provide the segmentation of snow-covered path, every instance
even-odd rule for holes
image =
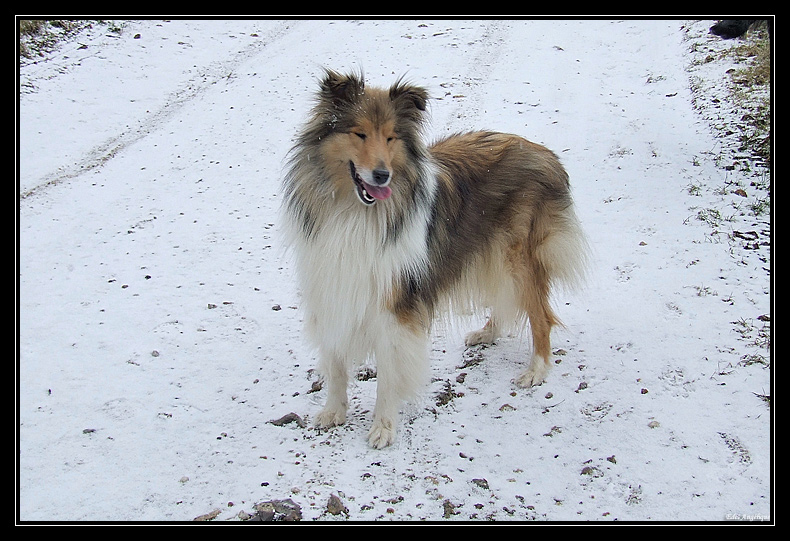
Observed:
[[[263,500],[292,498],[307,520],[673,520],[716,521],[745,516],[770,516],[770,409],[757,395],[770,394],[770,369],[744,359],[770,356],[757,339],[770,310],[769,247],[747,253],[728,234],[742,226],[762,232],[766,223],[741,217],[712,226],[699,212],[733,207],[722,186],[750,180],[716,166],[717,141],[692,108],[690,39],[705,43],[708,22],[653,21],[176,20],[127,22],[119,35],[96,26],[43,61],[21,67],[19,163],[19,519],[26,521],[186,521],[218,509],[216,520],[233,520]],[[348,425],[324,433],[309,425],[324,397],[311,391],[315,359],[301,339],[300,301],[279,235],[279,184],[287,151],[309,107],[321,67],[363,71],[371,84],[386,86],[402,74],[431,91],[432,136],[481,127],[517,133],[557,151],[570,174],[578,210],[596,253],[589,285],[580,293],[557,293],[558,311],[567,327],[554,333],[557,365],[544,385],[525,392],[510,382],[530,354],[525,337],[512,337],[484,350],[463,351],[463,325],[436,328],[432,358],[434,382],[421,403],[407,406],[396,445],[378,452],[366,446],[376,380],[355,382]],[[269,424],[291,411],[303,417],[308,426]],[[331,494],[339,496],[348,512],[333,516],[325,506]]]

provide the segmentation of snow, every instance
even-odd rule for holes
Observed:
[[[731,142],[712,129],[710,117],[738,114],[726,105],[725,80],[730,61],[698,63],[699,55],[734,45],[706,33],[711,21],[643,20],[175,20],[125,21],[119,34],[98,23],[20,70],[18,162],[18,521],[190,521],[215,510],[214,522],[237,521],[258,502],[291,498],[302,509],[302,521],[716,521],[772,518],[772,409],[758,395],[771,395],[772,379],[768,362],[744,363],[748,356],[771,357],[757,339],[771,310],[770,245],[747,251],[735,233],[753,231],[765,242],[771,218],[742,211],[761,194],[754,170],[722,168],[720,161]],[[566,326],[553,334],[557,364],[543,385],[526,391],[511,382],[530,357],[528,337],[509,337],[488,348],[464,351],[462,335],[483,322],[482,316],[436,326],[431,357],[433,382],[418,403],[405,405],[397,442],[377,451],[365,443],[375,397],[375,379],[354,381],[348,423],[325,432],[311,426],[325,393],[313,391],[315,356],[301,337],[300,299],[280,233],[279,192],[285,157],[307,112],[323,65],[340,71],[363,69],[370,84],[386,86],[403,74],[432,93],[430,137],[479,127],[517,133],[557,151],[569,172],[578,211],[595,251],[590,280],[581,292],[557,292],[555,305]],[[277,426],[268,422],[294,412],[308,423]],[[332,494],[348,511],[335,515],[326,509]],[[437,405],[437,394],[452,390],[447,404]],[[747,199],[722,188],[738,184]],[[713,210],[729,219],[702,221]]]

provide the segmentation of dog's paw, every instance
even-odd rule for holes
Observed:
[[[519,375],[515,380],[516,385],[522,388],[528,388],[542,384],[546,377],[548,372],[548,370],[542,360],[535,360],[530,364],[529,368]]]
[[[490,330],[488,326],[484,327],[484,328],[474,331],[468,333],[465,338],[465,343],[466,347],[470,347],[481,344],[490,344],[494,342],[495,338],[495,333]]]
[[[395,441],[396,435],[396,431],[393,420],[388,419],[384,419],[376,418],[368,434],[368,441],[371,447],[378,449],[381,449],[390,445]]]
[[[340,410],[329,408],[325,408],[316,416],[315,425],[319,428],[328,428],[344,424],[346,420],[346,412],[344,409]]]

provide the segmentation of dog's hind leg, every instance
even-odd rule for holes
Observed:
[[[544,380],[551,366],[550,361],[550,335],[552,327],[559,323],[550,305],[549,298],[550,286],[548,272],[535,258],[530,257],[531,262],[528,266],[531,270],[526,278],[522,295],[523,307],[528,317],[533,340],[533,353],[529,367],[515,379],[516,384],[521,387],[529,387],[541,384]]]
[[[321,370],[324,381],[328,389],[327,399],[324,407],[315,419],[315,425],[320,428],[327,428],[345,423],[348,404],[347,392],[348,376],[348,367],[346,362],[336,354],[324,354],[321,365]]]

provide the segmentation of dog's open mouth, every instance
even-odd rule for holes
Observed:
[[[372,205],[378,200],[384,200],[390,197],[392,193],[392,189],[387,186],[374,186],[367,183],[357,174],[356,168],[353,162],[349,162],[350,168],[350,172],[356,187],[358,198],[366,205]]]

